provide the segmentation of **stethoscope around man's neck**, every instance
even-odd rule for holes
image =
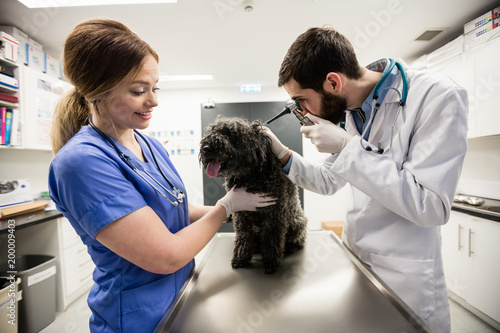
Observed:
[[[146,144],[150,152],[155,164],[163,178],[171,188],[171,190],[167,188],[155,178],[139,163],[123,152],[109,136],[96,127],[92,121],[92,115],[88,117],[89,126],[93,129],[113,147],[118,154],[121,160],[161,195],[173,205],[178,207],[178,204],[183,202],[184,194],[181,190],[176,188],[172,182],[168,179],[160,167],[158,162],[149,143],[141,133],[135,130],[134,131]],[[153,181],[174,198],[173,201],[161,191],[150,181],[146,177],[139,172],[141,171],[148,175]]]
[[[363,139],[367,131],[372,125],[375,112],[375,107],[380,107],[380,105],[377,101],[380,95],[380,89],[384,82],[393,70],[395,66],[399,69],[402,79],[403,88],[401,92],[394,87],[388,87],[383,90],[390,89],[395,90],[398,94],[400,98],[399,106],[398,108],[391,127],[391,135],[390,140],[389,147],[384,150],[383,148],[379,147],[375,152],[383,154],[389,151],[392,147],[393,133],[397,118],[405,105],[408,93],[408,81],[404,70],[402,65],[398,62],[393,59],[389,58],[389,65],[387,69],[383,74],[374,89],[372,105],[371,111],[370,118],[368,122],[365,127],[360,139],[360,144],[362,148],[368,151],[373,151],[372,146],[363,146]]]

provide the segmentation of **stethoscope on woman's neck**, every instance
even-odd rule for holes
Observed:
[[[141,133],[135,130],[134,131],[146,144],[150,152],[155,164],[163,178],[171,188],[171,190],[167,188],[163,185],[147,171],[144,167],[122,151],[110,137],[95,126],[92,120],[92,115],[88,117],[89,126],[94,130],[112,146],[118,154],[121,160],[129,167],[140,177],[145,181],[174,206],[178,206],[178,204],[183,202],[184,194],[181,190],[176,188],[172,182],[168,179],[160,167],[158,162],[148,141]],[[141,171],[148,175],[153,181],[174,198],[173,201],[162,192],[150,181],[146,177],[139,172]]]
[[[398,62],[393,59],[389,58],[389,64],[387,70],[385,71],[376,85],[374,89],[370,118],[361,136],[360,143],[362,148],[368,151],[373,151],[372,147],[363,145],[363,138],[373,122],[375,111],[375,107],[379,107],[380,105],[377,101],[380,95],[380,89],[384,82],[393,70],[395,66],[399,69],[402,79],[403,88],[401,92],[394,87],[388,87],[383,90],[390,89],[395,90],[398,94],[400,98],[399,106],[393,121],[391,128],[391,134],[389,146],[386,150],[380,147],[375,151],[381,154],[386,153],[392,148],[393,134],[395,124],[398,117],[404,106],[405,106],[408,93],[408,81],[404,70],[402,65]]]

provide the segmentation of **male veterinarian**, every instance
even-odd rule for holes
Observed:
[[[297,100],[303,112],[316,125],[302,126],[301,131],[316,147],[320,152],[331,153],[322,164],[309,162],[296,153],[283,146],[269,129],[268,134],[273,141],[273,152],[280,158],[290,179],[303,188],[322,194],[333,194],[348,183],[352,185],[353,203],[347,214],[343,234],[343,242],[367,264],[424,320],[437,332],[450,332],[448,297],[442,264],[440,226],[447,222],[466,150],[468,101],[465,90],[446,77],[414,71],[400,60],[382,59],[364,68],[359,65],[351,43],[341,34],[331,28],[311,28],[295,40],[284,59],[279,74],[279,86],[283,86],[291,98]],[[345,130],[335,124],[341,122],[345,113]],[[374,90],[378,97],[374,102]]]

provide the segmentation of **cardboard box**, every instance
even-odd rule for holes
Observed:
[[[18,51],[18,63],[22,63],[27,64],[27,53],[29,38],[27,34],[13,26],[0,26],[0,31],[3,31],[9,34],[18,39],[19,44]]]
[[[42,52],[43,54],[43,46],[41,44],[34,40],[30,38],[28,40],[28,44],[31,45],[29,46],[37,50]]]
[[[45,61],[45,55],[42,50],[41,52],[38,48],[34,47],[30,44],[29,46],[28,53],[28,64],[27,62],[28,67],[38,70],[42,72],[44,71]]]
[[[18,52],[19,44],[18,39],[3,31],[0,31],[1,51],[3,58],[17,63],[18,57]]]
[[[0,208],[0,217],[1,219],[23,214],[25,214],[37,211],[42,210],[48,205],[48,201],[35,201],[33,202],[17,205],[12,206],[4,208]]]
[[[464,51],[468,51],[495,38],[500,37],[500,17],[484,25],[477,29],[472,31],[465,35]]]
[[[339,238],[342,238],[342,236],[344,221],[323,221],[322,224],[322,229],[326,230],[330,230],[334,232]]]
[[[61,78],[60,75],[60,62],[55,58],[45,53],[45,63],[44,67],[46,73],[56,78]]]
[[[498,7],[493,10],[489,11],[477,18],[469,22],[464,25],[464,34],[466,34],[474,30],[479,28],[488,23],[496,18],[498,18],[499,12],[499,7]]]

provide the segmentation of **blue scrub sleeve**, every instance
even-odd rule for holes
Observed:
[[[127,178],[127,171],[134,172],[130,170],[124,170],[120,164],[97,147],[88,146],[78,152],[67,150],[57,155],[51,166],[49,178],[53,198],[59,210],[72,216],[93,239],[99,231],[110,223],[147,205],[144,199],[134,186]]]
[[[283,168],[283,171],[288,175],[290,171],[291,166],[293,158],[293,154],[292,153],[287,163]]]

